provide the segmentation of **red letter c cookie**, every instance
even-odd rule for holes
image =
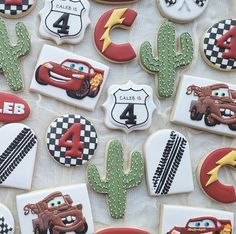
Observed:
[[[198,171],[199,173],[199,183],[204,192],[211,198],[219,202],[226,203],[231,203],[236,202],[236,191],[234,187],[234,186],[222,184],[219,180],[218,177],[219,171],[220,171],[222,167],[227,166],[234,167],[232,168],[236,169],[236,149],[234,148],[222,148],[217,150],[216,150],[207,155],[205,159],[200,163]]]
[[[131,27],[135,20],[137,15],[135,11],[128,8],[121,8],[119,9],[114,9],[110,10],[103,14],[97,23],[94,33],[94,41],[96,46],[98,50],[104,57],[113,62],[124,63],[133,60],[136,56],[136,54],[130,43],[121,44],[117,44],[113,43],[110,37],[110,33],[115,27],[126,28],[124,29]]]

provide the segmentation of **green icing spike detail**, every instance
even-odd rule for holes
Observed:
[[[0,68],[3,72],[5,77],[10,88],[15,91],[19,91],[24,88],[23,87],[23,81],[22,81],[20,69],[18,59],[19,61],[19,58],[27,54],[30,50],[31,45],[30,40],[30,38],[27,30],[24,24],[22,23],[17,23],[16,26],[17,44],[13,46],[9,38],[6,26],[4,20],[0,19]]]
[[[139,54],[141,65],[149,72],[155,74],[156,83],[158,96],[162,98],[166,98],[172,96],[174,91],[175,83],[175,77],[177,68],[185,66],[191,63],[193,58],[193,42],[191,37],[189,33],[185,33],[181,34],[180,39],[181,53],[176,53],[175,32],[176,31],[174,25],[170,22],[165,22],[160,28],[157,37],[157,53],[159,58],[154,58],[151,44],[148,42],[144,42],[141,46]]]
[[[124,217],[126,206],[126,199],[127,189],[138,186],[142,181],[144,173],[144,161],[141,153],[136,151],[131,154],[131,161],[130,170],[126,172],[124,170],[124,155],[123,148],[120,142],[116,140],[111,140],[108,144],[106,159],[106,178],[102,180],[95,165],[91,164],[88,165],[87,173],[88,181],[90,185],[96,192],[100,193],[107,194],[108,198],[108,203],[111,216],[115,219],[119,219]]]

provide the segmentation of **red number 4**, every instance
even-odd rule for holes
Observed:
[[[80,142],[81,126],[81,124],[77,123],[76,123],[72,125],[64,135],[60,138],[59,142],[59,146],[63,147],[67,147],[71,149],[69,151],[68,149],[65,153],[66,156],[68,156],[82,158],[82,152],[84,145],[84,143]],[[72,140],[69,140],[70,137],[72,137]]]

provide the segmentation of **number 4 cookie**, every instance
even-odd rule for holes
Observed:
[[[66,43],[77,44],[83,39],[85,31],[87,27],[90,23],[89,15],[90,5],[87,0],[45,0],[45,4],[43,9],[40,13],[41,19],[40,29],[39,31],[43,38],[55,40],[54,41],[58,44]]]

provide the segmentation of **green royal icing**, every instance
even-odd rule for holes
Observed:
[[[166,98],[172,96],[174,91],[176,70],[178,67],[182,67],[190,64],[193,58],[193,42],[191,37],[189,33],[183,33],[180,37],[181,53],[176,53],[175,33],[175,29],[174,25],[170,22],[165,22],[160,28],[157,37],[157,51],[159,58],[153,58],[152,45],[148,42],[144,42],[141,46],[139,55],[141,64],[148,72],[155,74],[155,78],[156,82],[158,96],[162,98]]]
[[[108,198],[108,203],[111,216],[115,219],[119,219],[124,217],[126,206],[126,199],[127,189],[138,186],[142,181],[144,173],[144,161],[141,153],[136,151],[132,153],[131,158],[131,163],[130,170],[126,172],[124,170],[124,155],[123,148],[120,142],[116,140],[113,140],[108,143],[108,147],[106,161],[106,179],[102,180],[97,169],[95,165],[89,164],[87,172],[88,181],[90,185],[96,192],[100,193],[107,194]]]
[[[22,23],[17,23],[16,26],[17,44],[13,46],[9,38],[5,22],[1,19],[0,20],[0,68],[3,72],[9,86],[12,90],[17,91],[21,90],[23,87],[23,82],[21,76],[20,68],[18,62],[19,58],[27,54],[30,50],[31,43],[30,42],[30,38],[26,28],[24,24]]]

